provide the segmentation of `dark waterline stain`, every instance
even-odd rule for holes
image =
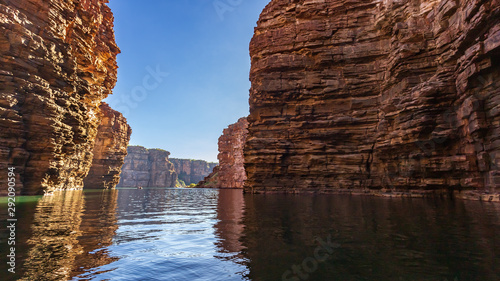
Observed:
[[[4,262],[0,267],[6,280],[256,280],[406,280],[500,280],[500,204],[456,200],[387,198],[329,195],[243,195],[241,190],[183,189],[120,189],[105,191],[98,190],[57,192],[54,196],[31,198],[18,197],[17,213],[19,221],[17,232],[16,256],[17,260],[16,275],[7,275],[7,266]],[[0,238],[0,254],[5,258],[7,254],[6,204],[0,200],[0,218],[4,224]]]

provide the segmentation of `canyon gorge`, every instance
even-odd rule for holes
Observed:
[[[500,2],[496,0],[480,0],[318,1],[272,0],[261,13],[250,47],[251,64],[250,115],[225,129],[219,141],[219,165],[200,160],[169,158],[169,151],[136,146],[128,147],[131,131],[124,117],[101,101],[111,93],[117,79],[116,55],[120,52],[114,40],[113,15],[105,0],[59,1],[23,0],[19,1],[3,0],[0,4],[0,46],[2,66],[0,72],[0,169],[15,167],[17,192],[23,194],[36,194],[57,189],[112,188],[116,186],[175,186],[200,182],[199,187],[244,188],[245,192],[328,192],[367,193],[393,191],[420,194],[460,191],[462,197],[475,196],[498,201],[500,137]],[[4,172],[0,177],[0,184],[7,187],[7,177]],[[465,192],[478,191],[480,195]]]
[[[500,280],[500,46],[500,0],[339,0],[177,1],[91,0],[0,0],[0,218],[6,226],[0,234],[3,278],[11,280],[493,280]],[[218,136],[218,163],[170,156],[215,159],[215,140]],[[116,15],[116,35],[122,51],[119,76],[117,56],[121,51],[115,41],[113,8]],[[254,29],[257,10],[262,12]]]
[[[208,175],[216,165],[216,163],[211,163],[201,160],[179,159],[169,158],[170,152],[160,149],[147,149],[141,146],[128,146],[128,154],[125,158],[125,162],[122,169],[121,179],[117,187],[177,187],[189,185],[198,182]]]
[[[478,1],[460,0],[428,1],[424,0],[380,1],[304,1],[272,0],[262,12],[250,45],[251,61],[250,111],[247,142],[245,148],[246,192],[334,192],[363,193],[420,190],[421,195],[436,190],[449,191],[474,190],[489,200],[495,199],[487,193],[495,193],[498,201],[500,136],[500,4],[498,0]]]

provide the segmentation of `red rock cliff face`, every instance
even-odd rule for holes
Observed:
[[[218,184],[220,188],[243,188],[244,181],[246,180],[246,175],[244,167],[244,158],[243,151],[248,131],[247,132],[248,123],[246,118],[240,118],[237,123],[231,125],[223,131],[223,135],[220,137],[218,142],[219,150],[218,158],[220,167],[218,177]]]
[[[177,182],[178,177],[173,165],[169,159],[170,152],[159,149],[149,149],[139,146],[130,146],[127,148],[128,154],[125,158],[125,162],[122,169],[121,179],[118,186],[123,187],[175,187]]]
[[[228,128],[224,129],[222,136],[218,139],[218,146],[219,152],[218,156],[219,164],[217,168],[201,182],[199,183],[197,187],[234,188],[242,188],[246,179],[246,175],[244,167],[244,158],[243,151],[248,131],[247,132],[248,123],[246,118],[240,118],[237,123],[228,126]]]
[[[208,175],[212,172],[213,168],[217,165],[217,163],[213,163],[202,160],[178,159],[172,158],[171,161],[174,165],[180,181],[181,179],[187,186],[193,183],[197,183],[202,180]]]
[[[442,1],[409,0],[393,1],[348,1],[332,0],[318,1],[274,0],[263,11],[250,46],[252,59],[249,128],[245,157],[247,175],[246,190],[250,192],[319,190],[326,191],[361,188],[406,190],[411,189],[473,189],[492,192],[500,185],[499,157],[500,147],[500,4],[498,0],[476,1],[472,0]]]
[[[9,165],[16,167],[17,181],[17,190],[25,194],[40,193],[44,190],[59,188],[81,188],[91,165],[94,143],[99,123],[99,103],[110,93],[116,82],[116,56],[119,52],[114,40],[113,23],[113,15],[103,0],[64,1],[60,0],[0,0],[0,7],[0,146],[0,169],[5,171]],[[6,186],[6,173],[0,173],[0,185]]]
[[[114,188],[119,182],[122,165],[124,164],[124,159],[127,154],[127,148],[132,131],[122,114],[110,108],[109,105],[103,102],[100,107],[101,113],[100,119],[101,119],[93,151],[93,161],[88,175],[84,180],[84,184],[85,188],[90,188],[97,189],[101,188],[106,189]]]

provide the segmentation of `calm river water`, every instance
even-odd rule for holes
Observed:
[[[16,260],[16,275],[7,272],[7,207],[5,197],[0,202],[0,216],[2,227],[0,239],[1,265],[1,280],[200,280],[252,280],[256,281],[303,280],[319,281],[342,280],[427,280],[431,281],[458,280],[500,280],[500,204],[432,199],[396,199],[355,196],[323,195],[243,195],[240,190],[178,189],[121,189],[108,191],[92,190],[57,192],[54,196],[36,197],[17,197]]]

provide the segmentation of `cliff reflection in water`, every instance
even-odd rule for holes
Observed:
[[[10,275],[11,280],[122,280],[250,280],[254,281],[299,280],[319,281],[328,280],[387,280],[391,281],[500,280],[500,204],[471,201],[461,201],[328,195],[243,194],[241,190],[194,189],[170,189],[129,189],[98,191],[75,191],[57,192],[52,196],[35,198],[39,202],[19,202],[19,226],[16,247],[18,276]],[[0,215],[5,222],[6,213],[0,210]],[[7,243],[3,233],[0,242]]]
[[[93,276],[100,271],[93,270],[117,260],[118,258],[114,257],[110,257],[107,247],[112,245],[117,228],[117,206],[118,190],[112,190],[96,190],[92,193],[88,192],[84,193],[85,202],[84,200],[85,208],[82,217],[82,222],[80,228],[80,235],[78,238],[78,243],[82,248],[83,252],[76,257],[71,275],[76,276],[81,274],[88,275],[90,271]]]
[[[26,242],[29,249],[25,263],[22,269],[24,273],[22,280],[67,280],[85,270],[109,263],[114,260],[107,255],[105,250],[96,250],[110,245],[116,229],[116,221],[115,214],[117,190],[84,193],[80,191],[55,192],[53,196],[45,196],[38,201],[33,220],[31,238]]]
[[[225,260],[233,260],[234,262],[241,263],[242,253],[243,247],[240,240],[244,230],[244,226],[242,222],[244,214],[244,197],[241,189],[219,189],[217,212],[217,222],[214,226],[217,240],[216,245],[220,255],[216,257]]]
[[[250,280],[403,280],[500,280],[500,205],[470,201],[458,201],[393,199],[356,196],[305,196],[281,195],[277,194],[253,195],[247,194],[245,198],[245,215],[242,222],[245,226],[241,241],[244,248]],[[323,262],[316,260],[315,249],[321,246],[320,240],[330,245],[330,249],[323,249],[319,254],[328,258]]]

